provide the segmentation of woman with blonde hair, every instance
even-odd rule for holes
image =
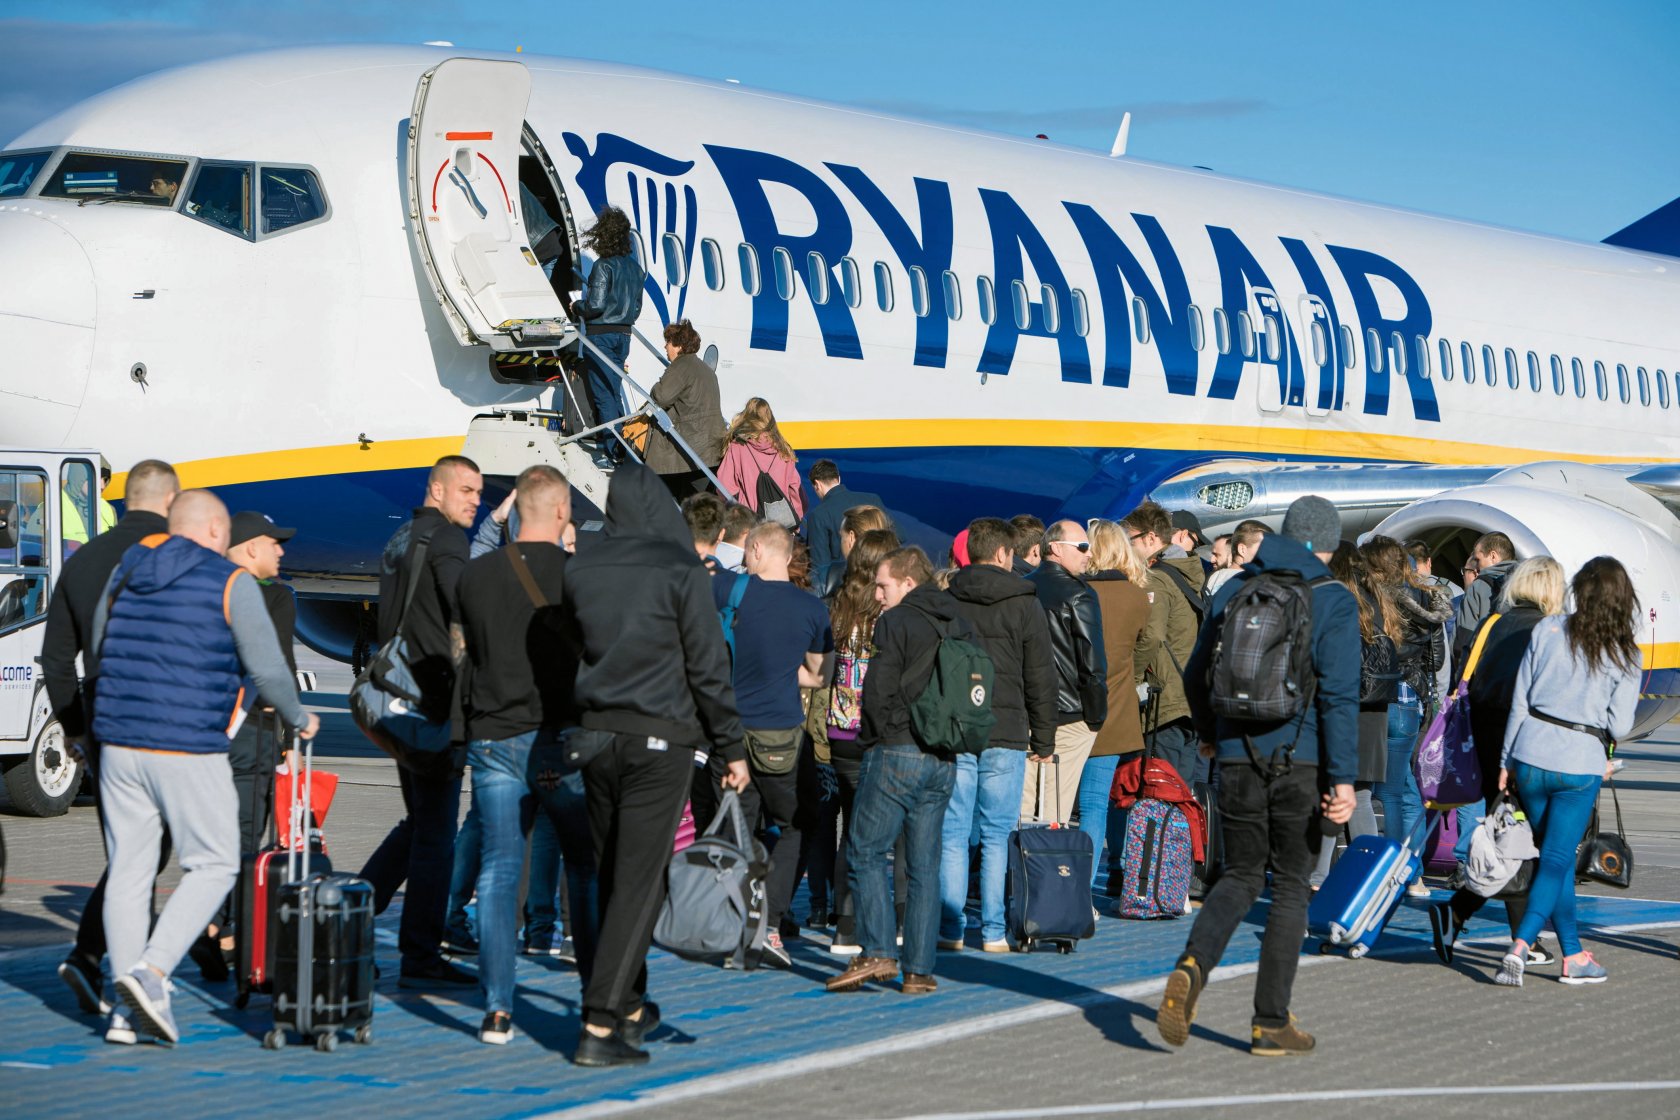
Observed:
[[[1109,794],[1115,772],[1123,757],[1144,748],[1138,691],[1165,632],[1165,611],[1157,618],[1151,607],[1150,574],[1120,524],[1102,519],[1089,522],[1090,566],[1085,578],[1097,597],[1107,662],[1108,716],[1100,729],[1081,775],[1077,795],[1081,829],[1091,837],[1096,857],[1092,864],[1093,882],[1106,838],[1111,866],[1118,865],[1124,833],[1124,812],[1110,809]]]
[[[1468,679],[1471,727],[1481,776],[1483,804],[1490,804],[1499,792],[1498,778],[1505,731],[1511,712],[1516,678],[1534,630],[1543,619],[1563,615],[1566,586],[1561,565],[1548,555],[1524,559],[1510,572],[1496,604],[1496,610],[1483,625],[1488,637]],[[1444,963],[1451,963],[1454,942],[1465,924],[1487,900],[1467,888],[1458,890],[1450,900],[1431,907],[1431,921],[1435,950]],[[1514,938],[1526,908],[1525,897],[1504,899],[1511,933]],[[1554,958],[1543,946],[1532,947],[1526,964],[1550,964]]]
[[[720,481],[738,500],[763,518],[776,521],[790,530],[796,528],[804,516],[806,504],[795,453],[780,431],[770,405],[762,398],[753,396],[733,419],[725,435],[726,447],[717,473]]]

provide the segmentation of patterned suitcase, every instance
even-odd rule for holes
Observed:
[[[1122,851],[1123,883],[1117,906],[1121,917],[1136,919],[1176,918],[1186,911],[1194,865],[1190,820],[1181,808],[1155,798],[1139,798],[1128,812],[1125,838]]]

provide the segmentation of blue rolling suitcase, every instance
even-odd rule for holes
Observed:
[[[1029,951],[1038,943],[1054,944],[1061,953],[1073,953],[1079,940],[1094,936],[1095,924],[1091,893],[1094,848],[1090,837],[1083,831],[1055,823],[1023,822],[1008,838],[1008,897],[1005,916],[1009,935],[1018,951]],[[1038,796],[1038,817],[1043,818],[1044,784],[1056,784],[1054,771],[1042,774]]]
[[[1334,948],[1345,948],[1350,958],[1361,958],[1371,950],[1401,901],[1408,885],[1423,873],[1420,851],[1421,827],[1415,827],[1404,844],[1379,835],[1361,836],[1352,842],[1337,861],[1308,907],[1308,929],[1324,938],[1319,951],[1328,952]],[[1418,824],[1422,825],[1429,814],[1422,815]]]

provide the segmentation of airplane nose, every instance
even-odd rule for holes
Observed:
[[[94,349],[97,295],[93,266],[84,248],[71,233],[25,203],[0,207],[0,309],[0,444],[60,446],[67,436],[86,392]]]

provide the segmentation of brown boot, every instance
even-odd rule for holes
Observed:
[[[937,991],[937,984],[934,977],[929,974],[920,974],[904,973],[901,988],[902,993],[907,995],[916,994],[928,994]]]
[[[1157,1028],[1163,1040],[1174,1046],[1182,1046],[1187,1042],[1196,1014],[1196,1005],[1204,983],[1201,968],[1193,957],[1186,955],[1177,964],[1167,980],[1162,1000],[1157,1012]]]
[[[1315,1040],[1312,1035],[1299,1029],[1292,1013],[1287,1024],[1279,1027],[1264,1027],[1256,1025],[1252,1029],[1251,1054],[1258,1056],[1296,1056],[1308,1054],[1315,1048]]]
[[[829,992],[841,992],[854,990],[869,982],[880,981],[891,981],[899,972],[898,962],[894,959],[860,956],[852,959],[845,971],[829,979],[825,984]]]

